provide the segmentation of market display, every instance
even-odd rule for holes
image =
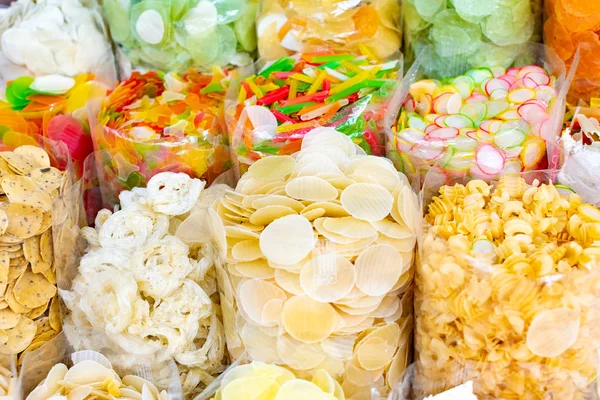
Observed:
[[[106,84],[112,85],[117,80],[115,60],[107,31],[95,0],[18,0],[5,9],[0,8],[0,86],[3,90],[7,82],[14,80],[21,76],[41,77],[56,74],[71,77],[86,73],[93,73]]]
[[[0,284],[4,288],[0,303],[0,328],[2,332],[0,342],[5,346],[0,349],[3,354],[8,351],[16,355],[20,364],[24,354],[38,348],[61,331],[61,319],[58,307],[52,233],[52,202],[61,192],[65,174],[50,165],[50,158],[44,149],[26,144],[11,151],[0,151],[0,186],[4,195],[0,203]]]
[[[161,171],[184,172],[195,178],[201,178],[210,182],[230,167],[230,158],[223,116],[224,98],[231,78],[230,71],[215,68],[212,74],[204,74],[191,70],[182,75],[170,73],[164,75],[153,72],[142,74],[134,72],[129,79],[124,80],[103,100],[97,122],[91,126],[95,149],[102,152],[102,156],[97,158],[99,171],[102,177],[101,187],[105,202],[111,206],[117,203],[117,196],[122,190],[145,185],[148,179]]]
[[[506,68],[510,67],[529,41],[541,41],[542,0],[455,0],[451,1],[433,0],[403,0],[403,20],[405,44],[404,53],[408,58],[414,58],[424,51],[428,54],[424,67],[426,74],[432,78],[447,78],[463,74],[470,68],[490,67],[500,66]]]
[[[565,153],[565,159],[558,177],[560,183],[569,187],[581,196],[583,200],[597,207],[600,206],[600,126],[599,120],[600,114],[599,109],[579,109],[575,115],[571,126],[563,132],[561,140],[563,149]]]
[[[99,398],[104,399],[122,398],[152,400],[165,400],[169,399],[167,391],[159,391],[153,383],[141,377],[134,375],[119,376],[114,370],[109,360],[101,354],[93,351],[84,351],[71,354],[73,365],[69,367],[63,363],[56,364],[48,373],[46,378],[27,396],[25,400],[44,400],[52,398],[85,399]]]
[[[244,351],[250,359],[284,366],[313,380],[322,369],[341,383],[345,396],[358,398],[373,389],[385,396],[400,379],[409,362],[412,331],[412,266],[417,229],[420,223],[417,199],[405,177],[397,172],[388,160],[373,156],[360,155],[359,148],[349,137],[330,128],[316,128],[305,135],[300,152],[293,156],[275,156],[262,159],[253,164],[233,190],[213,204],[224,224],[221,241],[227,243],[226,271],[219,270],[219,287],[228,347],[233,357],[240,357]]]
[[[475,394],[483,398],[523,399],[551,397],[565,399],[587,398],[595,391],[598,357],[595,351],[600,339],[597,288],[600,281],[599,252],[600,210],[583,202],[578,195],[534,179],[529,183],[519,176],[511,175],[501,178],[495,187],[481,180],[441,187],[429,205],[425,220],[430,224],[423,239],[422,256],[417,264],[415,310],[416,316],[417,391],[421,394],[434,394],[457,384],[457,379],[474,381]]]
[[[213,0],[165,1],[145,0],[137,1],[105,0],[102,3],[113,40],[120,45],[134,67],[161,70],[165,72],[183,72],[189,68],[194,67],[204,71],[210,71],[213,65],[224,67],[229,65],[242,66],[252,63],[251,54],[256,50],[255,18],[257,6],[253,0]]]
[[[424,174],[433,166],[449,177],[467,175],[477,179],[491,180],[502,174],[538,169],[546,167],[546,141],[556,136],[555,120],[551,112],[557,101],[556,79],[539,66],[529,65],[519,68],[505,69],[501,67],[472,69],[459,76],[440,81],[430,79],[417,81],[410,85],[409,94],[402,107],[397,124],[393,129],[388,145],[390,155],[398,169],[408,174]]]
[[[341,0],[322,2],[313,2],[305,0],[262,0],[257,18],[258,49],[260,57],[266,60],[273,60],[299,52],[307,52],[326,49],[341,52],[370,55],[375,58],[385,59],[399,52],[401,44],[400,15],[400,3],[393,0],[361,0],[349,2]]]
[[[80,232],[89,244],[77,267],[77,274],[69,290],[61,290],[61,296],[70,312],[65,318],[64,327],[68,340],[76,350],[91,349],[111,353],[111,359],[119,368],[130,367],[140,359],[151,357],[159,362],[173,358],[179,367],[184,394],[191,399],[218,374],[224,369],[225,344],[222,324],[219,320],[219,311],[215,272],[208,243],[197,239],[197,232],[207,228],[196,224],[196,218],[204,212],[199,207],[199,200],[203,192],[204,182],[182,173],[163,172],[148,181],[147,187],[122,192],[119,197],[121,209],[113,213],[106,209],[99,211],[94,228],[84,227]]]
[[[363,56],[344,54],[323,53],[319,54],[300,54],[282,58],[267,64],[256,74],[243,79],[238,89],[238,97],[227,106],[226,112],[231,145],[235,161],[243,174],[254,161],[270,155],[290,155],[300,150],[303,138],[310,129],[321,126],[330,126],[352,138],[367,154],[384,155],[383,119],[386,111],[385,102],[390,97],[395,86],[400,62],[394,61],[381,63]]]
[[[19,77],[8,84],[6,88],[6,102],[0,100],[0,126],[4,127],[2,138],[3,143],[9,146],[17,146],[23,144],[35,144],[37,135],[65,144],[73,162],[78,176],[81,176],[84,160],[94,150],[88,124],[88,111],[85,105],[90,101],[103,98],[108,93],[108,87],[95,79],[93,74],[82,74],[73,78],[60,75],[51,75],[35,78],[27,76]]]
[[[581,53],[575,77],[570,89],[568,101],[575,105],[580,100],[589,103],[594,98],[600,96],[600,64],[594,56],[600,47],[600,15],[597,11],[596,4],[591,2],[568,0],[546,0],[544,5],[547,16],[544,26],[544,39],[546,44],[555,51],[568,67],[571,67],[577,48]]]

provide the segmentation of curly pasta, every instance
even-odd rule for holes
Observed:
[[[506,176],[493,186],[477,179],[464,185],[444,186],[432,200],[425,218],[430,225],[424,234],[421,256],[417,266],[415,310],[416,314],[417,394],[421,396],[439,393],[465,381],[474,380],[474,393],[481,399],[589,399],[597,374],[598,357],[596,349],[600,341],[599,285],[600,281],[600,211],[582,202],[578,195],[563,196],[552,184],[528,184],[520,177]]]

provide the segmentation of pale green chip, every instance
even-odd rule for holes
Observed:
[[[458,55],[472,54],[480,46],[481,32],[479,25],[470,23],[461,19],[459,15],[453,10],[449,9],[438,13],[434,21],[434,24],[430,32],[430,38],[433,42],[436,52],[442,57],[452,57]]]
[[[171,19],[176,21],[180,19],[188,10],[190,6],[190,1],[186,0],[170,0],[170,6],[171,4],[170,13]]]
[[[233,22],[242,16],[246,9],[247,5],[246,0],[210,0],[215,6],[218,11],[218,24],[227,24]]]
[[[446,8],[446,0],[416,0],[414,3],[416,9],[423,19],[430,21],[433,19],[438,12]]]
[[[486,42],[482,42],[478,51],[471,55],[468,60],[469,64],[473,67],[487,67],[489,68],[499,66],[506,68],[510,67],[514,62],[520,51],[519,45],[503,46],[499,46]]]
[[[226,25],[219,25],[217,28],[217,32],[219,36],[218,57],[216,61],[217,65],[223,66],[227,65],[230,61],[236,54],[237,42],[236,36],[232,28]]]
[[[210,67],[219,55],[219,45],[220,37],[218,29],[211,32],[208,36],[197,38],[198,37],[189,36],[185,38],[185,47],[189,52],[195,66],[204,67]]]
[[[483,18],[488,16],[494,12],[497,7],[497,0],[453,0],[453,4],[459,16],[468,22],[479,23]]]
[[[103,4],[105,15],[110,25],[110,29],[111,35],[115,41],[122,43],[128,42],[131,34],[129,18],[130,16],[130,3],[117,0],[105,0]]]
[[[258,5],[254,3],[248,5],[245,12],[239,19],[234,22],[234,29],[238,41],[244,50],[251,52],[255,50],[257,46],[256,29],[256,14],[258,9]]]
[[[414,5],[414,4],[404,1],[403,6],[404,26],[409,34],[413,34],[421,31],[429,26],[429,23],[421,17]]]
[[[532,12],[530,0],[522,0],[512,7],[499,7],[494,13],[487,17],[481,24],[484,35],[493,43],[500,46],[505,46],[525,43],[532,37],[535,26],[534,14]]]

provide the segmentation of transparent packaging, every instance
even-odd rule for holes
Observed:
[[[100,186],[105,206],[110,207],[117,203],[117,197],[122,190],[144,185],[155,174],[166,171],[186,173],[195,178],[201,178],[209,183],[231,166],[223,111],[225,95],[233,72],[215,68],[212,74],[204,74],[191,70],[181,75],[171,73],[163,75],[153,72],[142,74],[134,72],[129,79],[122,81],[113,92],[90,112],[92,137],[95,149],[101,152],[96,159],[100,176]]]
[[[72,77],[82,74],[95,74],[99,80],[108,85],[112,85],[118,80],[112,45],[97,2],[93,0],[21,0],[13,2],[8,8],[0,9],[0,89],[1,94],[8,82],[16,79],[21,76],[41,77],[58,75]]]
[[[424,51],[407,72],[392,99],[385,120],[387,138],[386,153],[399,170],[411,177],[425,175],[430,169],[443,174],[450,180],[467,174],[473,178],[491,180],[506,174],[557,166],[558,149],[557,141],[561,131],[565,112],[565,99],[574,69],[568,76],[563,63],[553,51],[541,45],[530,43],[514,61],[512,68],[494,67],[474,68],[459,76],[442,80],[424,79],[426,62],[434,55]]]
[[[412,286],[414,249],[420,222],[417,197],[406,179],[384,158],[365,155],[349,137],[330,128],[318,128],[306,134],[300,151],[292,156],[273,156],[256,161],[235,187],[212,205],[225,225],[218,236],[225,247],[221,255],[225,262],[218,270],[219,288],[228,348],[232,357],[277,364],[290,369],[297,377],[311,381],[323,370],[338,382],[347,398],[370,398],[375,395],[386,396],[403,374],[410,361],[412,346]]]
[[[317,1],[297,0],[262,0],[257,17],[258,48],[260,57],[270,61],[299,52],[304,52],[329,50],[340,53],[369,54],[380,59],[389,58],[400,50],[402,37],[400,12],[401,8],[399,2],[392,0]]]
[[[423,51],[430,51],[433,56],[423,62],[423,68],[428,77],[440,79],[461,75],[471,68],[498,67],[509,68],[528,43],[541,41],[542,16],[542,0],[407,0],[402,2],[402,9],[405,45],[404,50],[407,60],[412,61]]]
[[[298,151],[307,132],[317,127],[332,127],[348,136],[368,154],[383,156],[385,147],[384,128],[384,117],[398,81],[399,72],[402,68],[402,61],[395,58],[382,62],[364,56],[324,52],[296,54],[292,56],[285,56],[273,62],[258,62],[255,69],[250,69],[233,81],[228,94],[225,111],[234,165],[240,177],[257,160],[272,155],[289,155]]]
[[[249,65],[256,48],[255,17],[258,6],[254,0],[150,0],[134,1],[104,0],[102,6],[109,25],[112,38],[122,49],[134,68],[149,70],[160,70],[166,72],[183,72],[192,67],[209,72],[214,64],[221,67]]]
[[[524,399],[539,397],[598,399],[596,386],[599,338],[598,285],[600,281],[599,210],[583,202],[579,196],[559,186],[553,186],[558,171],[551,170],[504,176],[491,185],[481,180],[456,179],[447,186],[435,176],[427,176],[423,189],[427,223],[422,238],[415,280],[416,346],[416,367],[413,388],[417,398],[438,393],[472,380],[475,394],[481,399],[509,398]]]
[[[225,342],[220,314],[219,297],[216,286],[215,251],[211,241],[210,226],[217,218],[203,204],[219,188],[203,190],[205,183],[182,173],[167,172],[155,175],[144,188],[138,187],[120,194],[120,206],[113,212],[104,208],[96,214],[94,227],[88,227],[88,214],[85,210],[85,190],[103,177],[95,175],[95,153],[87,161],[85,179],[79,181],[59,199],[62,203],[56,218],[55,230],[62,246],[73,250],[63,252],[60,261],[63,266],[58,277],[60,295],[64,305],[64,330],[68,341],[75,350],[99,350],[118,368],[131,368],[143,359],[150,367],[175,359],[184,395],[175,398],[193,398],[225,368]]]

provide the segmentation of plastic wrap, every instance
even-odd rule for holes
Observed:
[[[563,122],[566,95],[572,75],[567,76],[564,65],[555,53],[541,45],[529,44],[508,71],[501,67],[471,69],[464,75],[442,80],[422,79],[427,61],[432,55],[426,52],[421,55],[406,74],[390,104],[385,123],[388,138],[387,153],[399,170],[410,176],[423,175],[433,167],[450,179],[467,174],[476,179],[491,180],[503,174],[546,168],[550,164],[555,167],[558,148],[556,144]]]
[[[93,74],[81,74],[74,78],[57,75],[34,78],[27,76],[22,76],[9,83],[6,88],[6,102],[0,100],[0,124],[3,141],[7,143],[21,143],[34,142],[31,136],[40,135],[52,140],[64,143],[68,149],[76,171],[77,176],[81,176],[84,160],[93,150],[86,104],[91,101],[103,98],[108,93],[109,87],[98,81]]]
[[[446,78],[461,75],[471,68],[492,67],[500,66],[506,68],[510,67],[530,41],[540,42],[541,38],[542,16],[542,0],[405,0],[402,9],[405,45],[404,50],[407,60],[413,60],[425,49],[434,55],[423,63],[424,72],[431,78]]]
[[[214,64],[223,67],[230,65],[241,66],[252,63],[252,54],[256,48],[255,19],[257,4],[252,0],[147,0],[135,1],[103,0],[103,9],[109,24],[112,37],[122,48],[134,68],[155,69],[167,72],[183,72],[191,67],[209,72]]]
[[[101,104],[99,113],[90,115],[92,135],[95,149],[103,153],[97,158],[102,194],[106,205],[111,208],[117,201],[118,194],[123,190],[144,185],[153,175],[163,171],[184,172],[195,178],[201,178],[209,182],[231,166],[223,113],[224,99],[233,72],[215,68],[212,74],[202,74],[191,70],[181,76],[170,73],[163,76],[155,72],[149,72],[143,75],[136,72],[128,79],[123,81]]]
[[[61,258],[64,267],[59,277],[59,293],[65,305],[64,330],[68,340],[75,350],[100,350],[118,368],[131,368],[142,359],[151,366],[160,365],[172,358],[177,362],[184,398],[193,397],[225,368],[225,345],[218,301],[214,263],[214,249],[210,239],[210,224],[219,219],[203,206],[203,200],[217,189],[203,190],[205,183],[182,173],[164,172],[149,179],[147,188],[138,188],[120,193],[120,210],[113,213],[105,208],[95,218],[95,228],[87,227],[82,191],[90,180],[79,181],[61,199],[64,203],[58,216],[56,229],[65,248],[69,248]],[[87,170],[93,176],[95,161],[90,157]]]
[[[598,49],[600,49],[600,40],[598,34],[600,30],[600,15],[597,11],[597,4],[592,1],[588,2],[576,0],[546,0],[544,4],[547,19],[544,24],[544,42],[557,53],[567,66],[571,65],[574,59],[577,48],[581,50],[581,57],[575,78],[572,84],[567,98],[570,103],[575,105],[580,99],[588,103],[594,98],[600,96],[600,64],[597,60]]]
[[[97,396],[101,398],[119,397],[136,398],[143,398],[151,400],[174,400],[179,398],[181,389],[175,365],[172,360],[165,361],[162,365],[151,367],[145,364],[142,357],[135,367],[123,370],[115,369],[109,360],[99,352],[87,350],[74,351],[63,333],[27,355],[22,371],[21,379],[26,400],[43,400],[60,396],[71,398],[88,398],[88,396]]]
[[[600,322],[598,288],[600,278],[598,237],[600,230],[600,210],[582,202],[578,195],[550,183],[558,171],[537,171],[518,175],[506,175],[492,186],[479,179],[440,187],[441,182],[428,176],[424,188],[425,204],[429,203],[425,219],[428,224],[424,232],[415,281],[416,343],[416,369],[414,389],[418,399],[472,380],[478,398],[527,399],[536,398],[597,399],[598,351]]]
[[[18,0],[6,8],[0,9],[0,87],[2,92],[7,82],[24,75],[38,77],[57,74],[72,77],[87,73],[93,73],[106,84],[112,85],[117,81],[116,67],[110,40],[97,4],[96,0]]]
[[[15,354],[15,360],[20,367],[24,355],[35,349],[60,332],[61,326],[57,297],[53,237],[51,226],[54,209],[53,201],[72,180],[72,171],[67,150],[62,144],[35,137],[39,141],[32,144],[0,143],[0,168],[2,175],[0,186],[4,195],[0,205],[1,212],[0,225],[0,283],[3,287],[1,318],[2,334],[0,354]],[[47,328],[43,331],[39,330],[40,325]]]
[[[22,395],[15,362],[16,360],[13,354],[7,349],[5,345],[2,345],[0,351],[0,397],[6,400],[19,400]]]
[[[600,110],[591,108],[577,108],[570,127],[564,130],[561,140],[561,145],[565,155],[565,159],[558,176],[559,182],[572,189],[582,197],[583,201],[590,203],[596,207],[600,207],[600,125],[597,120],[600,116]]]
[[[299,52],[307,52],[325,49],[343,53],[365,53],[381,59],[386,59],[399,51],[401,46],[400,11],[400,2],[393,0],[360,0],[346,1],[340,0],[312,2],[307,0],[262,0],[257,18],[258,49],[260,57],[266,60],[273,60]]]
[[[303,136],[310,130],[319,126],[330,126],[347,135],[368,154],[384,155],[384,114],[397,82],[398,72],[402,67],[400,61],[378,62],[367,57],[347,54],[319,53],[315,54],[298,54],[265,64],[257,73],[244,78],[231,87],[226,107],[226,115],[234,164],[242,175],[254,161],[270,155],[288,155],[300,150]]]
[[[305,135],[301,151],[293,156],[267,157],[253,164],[235,188],[212,205],[225,225],[219,240],[226,245],[225,266],[218,269],[219,289],[229,353],[236,359],[245,355],[251,360],[282,365],[293,371],[299,378],[313,380],[321,368],[339,382],[347,398],[368,398],[372,394],[386,395],[401,377],[410,360],[412,347],[412,287],[414,247],[420,223],[417,198],[403,175],[398,173],[387,159],[362,154],[361,150],[349,137],[329,128],[318,128]]]

